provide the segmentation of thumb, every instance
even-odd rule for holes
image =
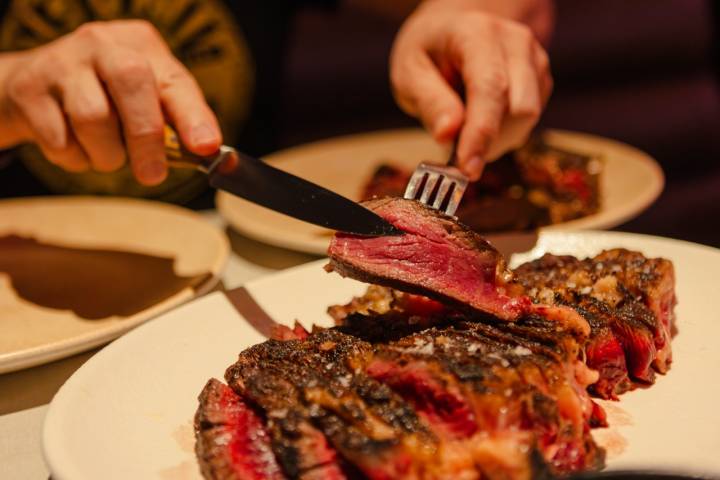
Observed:
[[[447,142],[453,140],[457,135],[463,123],[464,111],[464,106],[458,94],[447,82],[440,72],[435,64],[427,55],[423,54],[413,61],[407,63],[401,68],[391,69],[391,77],[393,89],[397,102],[405,112],[420,119],[425,127],[438,142]]]

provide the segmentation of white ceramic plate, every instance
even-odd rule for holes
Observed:
[[[99,352],[73,375],[56,395],[47,414],[43,435],[44,454],[55,480],[151,478],[166,479],[200,478],[193,450],[194,442],[192,424],[197,395],[210,377],[222,378],[224,370],[236,360],[238,352],[264,339],[233,308],[224,295],[217,292],[174,310],[126,335]],[[625,394],[619,403],[605,401],[612,428],[594,431],[597,439],[608,448],[608,468],[617,469],[637,467],[704,472],[720,474],[720,416],[716,415],[720,384],[715,379],[720,367],[720,350],[716,347],[720,332],[716,302],[720,295],[720,284],[715,280],[720,267],[720,250],[680,241],[619,233],[543,233],[537,247],[524,259],[547,252],[582,255],[593,255],[603,248],[621,246],[672,259],[676,267],[679,302],[677,309],[679,332],[673,343],[675,363],[668,375],[660,377],[654,386]],[[247,288],[259,304],[275,319],[289,324],[298,318],[305,326],[331,323],[324,312],[328,305],[343,302],[365,290],[365,285],[323,272],[322,260],[250,282]]]
[[[78,248],[118,250],[174,258],[173,269],[176,275],[187,276],[210,274],[207,280],[194,288],[187,287],[151,307],[127,317],[114,316],[95,320],[89,320],[79,317],[70,310],[58,310],[37,305],[23,299],[14,288],[8,275],[0,271],[0,373],[18,370],[68,356],[108,342],[145,321],[200,294],[206,293],[216,282],[228,258],[229,246],[225,235],[193,212],[166,204],[141,200],[88,197],[39,197],[30,199],[3,200],[0,204],[0,236],[11,234],[34,238],[49,244]]]
[[[269,163],[358,201],[364,186],[380,163],[388,163],[411,170],[421,161],[441,162],[447,159],[447,152],[435,143],[427,133],[418,129],[401,129],[341,137],[309,144],[279,152],[265,158]],[[616,226],[634,217],[650,206],[662,191],[664,178],[661,168],[651,157],[633,147],[608,139],[581,133],[556,130],[549,130],[546,137],[552,144],[575,151],[604,155],[605,169],[601,184],[602,208],[597,214],[545,228],[563,230],[602,229]],[[282,215],[220,191],[216,198],[218,210],[235,230],[246,236],[272,245],[324,256],[330,234],[328,230]]]

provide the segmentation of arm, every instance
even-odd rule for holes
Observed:
[[[166,119],[174,125],[187,148],[194,153],[207,155],[217,150],[222,140],[218,124],[193,77],[173,56],[157,31],[147,22],[135,20],[88,23],[67,35],[36,49],[0,55],[0,149],[24,142],[36,142],[48,160],[67,170],[80,172],[89,169],[107,172],[120,168],[126,162],[126,151],[136,179],[146,185],[154,185],[163,181],[167,174],[163,130]]]
[[[458,165],[472,178],[478,179],[485,163],[523,143],[536,123],[552,89],[548,57],[540,42],[549,40],[553,24],[553,6],[551,0],[425,0],[407,19],[398,33],[391,53],[390,66],[391,81],[397,102],[408,114],[418,117],[439,142],[448,142],[457,138]]]

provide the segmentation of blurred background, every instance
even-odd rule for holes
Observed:
[[[596,134],[626,142],[648,152],[660,162],[666,174],[666,189],[656,204],[638,218],[617,229],[675,237],[720,246],[720,86],[718,66],[718,2],[698,0],[604,0],[557,0],[556,30],[549,51],[556,86],[540,127],[563,128]],[[391,44],[400,22],[375,16],[341,4],[333,9],[305,9],[293,20],[279,98],[263,126],[265,146],[256,147],[260,150],[281,148],[335,135],[393,127],[416,126],[416,122],[400,112],[393,102],[387,78],[387,60]]]
[[[617,229],[667,236],[720,246],[720,63],[719,2],[711,0],[604,0],[556,0],[556,29],[549,50],[556,87],[540,125],[591,133],[626,142],[648,152],[661,163],[666,175],[666,189],[656,203],[641,216]],[[255,155],[337,135],[399,127],[418,126],[417,122],[401,112],[392,99],[388,79],[388,57],[392,41],[401,21],[370,13],[359,0],[314,0],[295,15],[279,18],[253,2],[239,2],[233,7],[257,20],[248,24],[247,38],[270,53],[259,60],[256,103],[238,145]],[[4,169],[0,181],[0,197],[45,193],[46,189],[17,164]],[[194,209],[213,207],[213,192],[208,192],[188,204]],[[264,27],[274,22],[272,34]],[[278,29],[285,32],[285,38],[276,34]]]

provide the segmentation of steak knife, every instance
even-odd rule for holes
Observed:
[[[402,232],[370,210],[355,202],[325,188],[276,168],[258,159],[240,152],[232,147],[223,145],[214,156],[204,157],[192,154],[182,147],[177,135],[169,126],[165,128],[165,145],[169,164],[174,167],[193,168],[208,175],[210,185],[257,204],[288,216],[326,228],[359,235],[370,236],[396,235]]]

